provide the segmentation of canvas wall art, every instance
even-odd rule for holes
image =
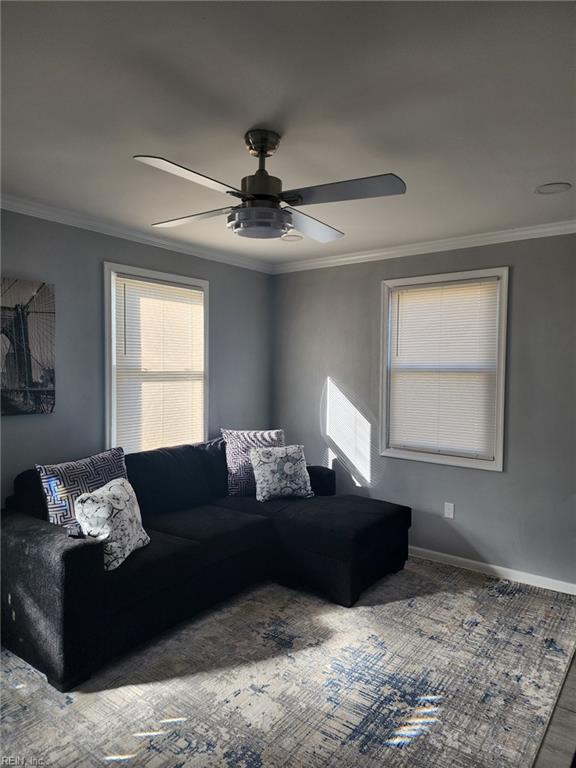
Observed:
[[[55,404],[55,309],[54,286],[45,282],[3,277],[1,281],[1,331],[0,340],[1,370],[1,415],[45,414],[53,412]]]

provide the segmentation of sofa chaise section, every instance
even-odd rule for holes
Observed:
[[[288,586],[313,590],[339,604],[349,607],[355,603],[364,589],[386,574],[396,572],[403,567],[408,555],[408,530],[411,524],[411,510],[407,507],[369,498],[351,495],[338,496],[316,496],[310,499],[292,498],[261,503],[249,498],[229,498],[215,502],[250,516],[256,509],[273,523],[277,544],[275,579]]]

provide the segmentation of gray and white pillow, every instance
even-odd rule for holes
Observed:
[[[294,496],[307,498],[313,496],[310,479],[307,469],[303,445],[291,445],[286,447],[254,448],[250,450],[250,456],[256,483],[256,497],[258,501],[267,501],[274,498]]]
[[[256,489],[253,470],[249,453],[252,448],[261,448],[285,445],[284,430],[231,430],[221,429],[222,436],[226,444],[226,456],[228,471],[228,493],[232,496],[254,496]]]
[[[47,503],[49,520],[52,524],[65,525],[74,522],[74,500],[83,493],[94,491],[114,479],[127,477],[123,448],[113,448],[113,449],[79,460],[49,465],[36,465],[36,469],[39,473]]]
[[[119,478],[90,493],[81,494],[74,502],[76,518],[86,537],[104,541],[104,570],[113,570],[123,563],[132,552],[148,544],[151,540],[142,525],[140,510],[134,490],[127,479]]]

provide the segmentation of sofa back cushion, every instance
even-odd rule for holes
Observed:
[[[41,519],[48,520],[48,509],[47,502],[40,477],[36,469],[28,469],[18,475],[14,481],[14,488],[13,507],[18,511]]]
[[[195,444],[194,447],[201,455],[204,466],[204,470],[212,498],[220,498],[228,495],[228,474],[226,458],[226,445],[224,439],[220,437],[204,443]]]
[[[208,478],[204,444],[197,445],[183,445],[130,454],[126,455],[126,463],[128,478],[136,493],[144,523],[148,516],[155,516],[164,512],[170,512],[187,509],[196,505],[205,503],[213,496]]]
[[[225,443],[221,437],[208,442],[160,449],[126,455],[125,459],[128,478],[136,492],[142,515],[186,509],[214,498],[226,496],[228,482]],[[14,482],[14,496],[11,505],[20,512],[44,519],[49,519],[47,502],[40,477],[36,469],[29,469],[17,476]]]

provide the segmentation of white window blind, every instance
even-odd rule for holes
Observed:
[[[112,385],[112,442],[131,452],[204,440],[204,399],[205,395],[204,344],[204,291],[194,286],[148,279],[114,273],[112,297],[113,328]]]
[[[502,448],[499,428],[500,398],[502,393],[500,364],[501,302],[501,280],[498,275],[487,275],[478,278],[452,279],[448,276],[441,281],[427,282],[394,281],[388,296],[387,383],[387,424],[386,447],[390,449],[494,462]]]

